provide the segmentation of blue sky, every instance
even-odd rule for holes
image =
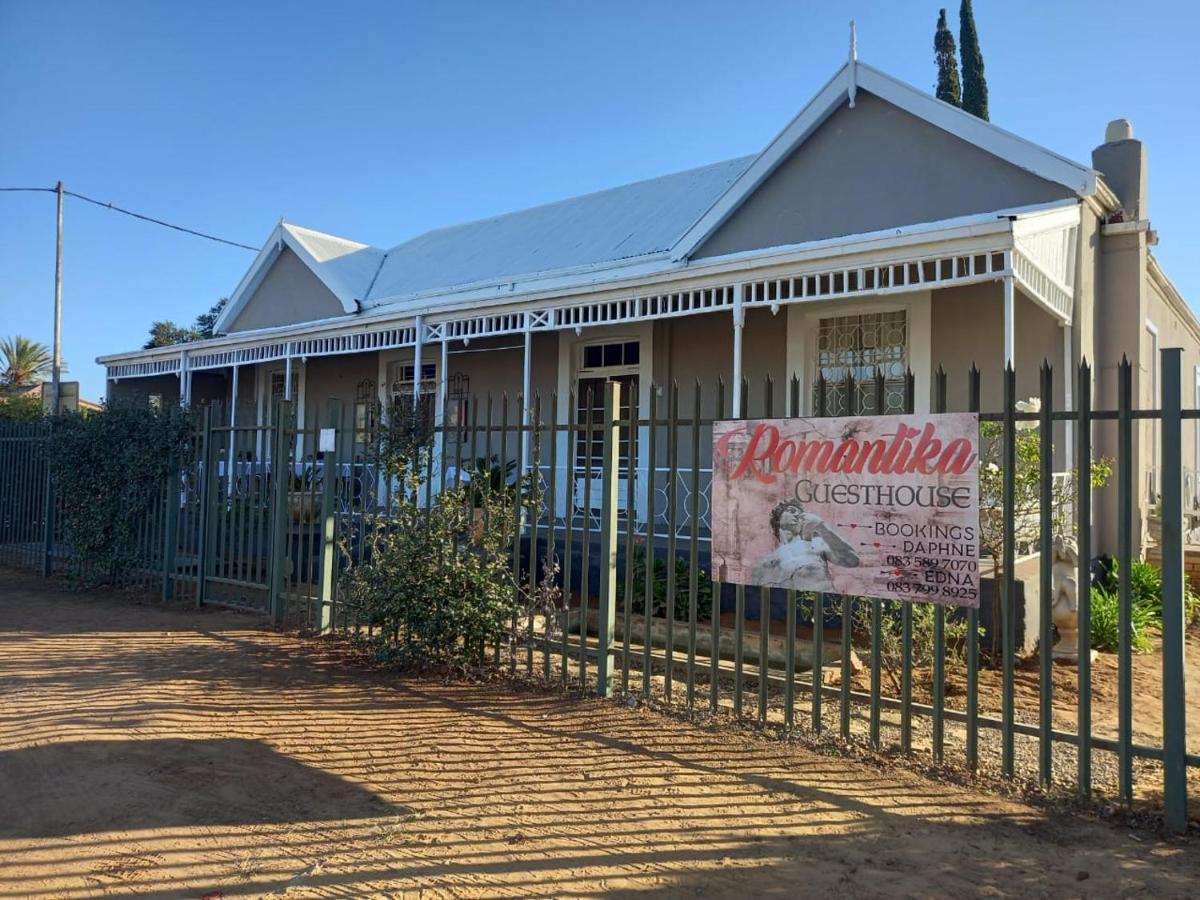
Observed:
[[[61,178],[69,189],[248,244],[261,244],[279,218],[379,245],[390,245],[428,229],[758,151],[805,104],[846,57],[848,19],[858,20],[860,58],[924,89],[933,84],[932,36],[939,4],[899,2],[461,3],[89,3],[0,0],[0,186],[51,186]],[[1150,216],[1162,239],[1156,253],[1186,297],[1200,303],[1200,229],[1190,211],[1200,195],[1195,159],[1200,119],[1189,111],[1198,79],[1184,42],[1169,39],[1196,31],[1200,10],[1184,2],[977,2],[976,17],[987,69],[992,121],[1074,159],[1087,163],[1109,120],[1124,115],[1147,144],[1150,163]],[[94,356],[139,347],[153,318],[188,322],[234,288],[254,254],[191,238],[68,199],[65,229],[64,354],[86,397],[103,396],[103,373]],[[55,215],[52,194],[0,194],[0,335],[20,333],[50,343]]]

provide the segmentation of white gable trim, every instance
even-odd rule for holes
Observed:
[[[340,284],[330,280],[324,272],[322,266],[282,220],[275,228],[237,287],[214,326],[214,331],[220,333],[242,312],[285,247],[290,249],[336,298],[346,313],[358,312],[357,299],[349,295]]]
[[[862,88],[930,123],[1012,164],[1047,180],[1063,185],[1082,197],[1096,193],[1097,172],[940,100],[877,69],[860,63],[859,83]]]
[[[1063,185],[1082,197],[1097,193],[1098,173],[946,103],[868,65],[855,61],[843,66],[820,91],[709,209],[671,248],[671,258],[676,261],[685,260],[700,247],[799,146],[822,124],[842,101],[848,102],[852,91],[859,88],[875,95],[899,108],[1008,162],[1047,180]]]
[[[689,257],[775,170],[790,154],[792,150],[808,138],[844,98],[848,99],[852,83],[851,64],[843,66],[809,103],[759,155],[743,173],[681,237],[671,248],[671,258],[677,262]]]

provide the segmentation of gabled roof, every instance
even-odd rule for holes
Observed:
[[[1102,189],[1095,171],[1012,134],[852,58],[761,153],[469,223],[431,231],[386,250],[281,222],[237,289],[216,328],[222,331],[241,311],[284,246],[290,247],[336,296],[348,314],[360,308],[398,306],[430,295],[529,283],[553,276],[580,276],[642,264],[671,267],[685,265],[691,256],[842,103],[853,105],[857,91],[861,89],[1005,161],[1086,198]]]
[[[383,251],[364,244],[281,221],[273,231],[233,294],[214,327],[215,331],[224,331],[228,324],[235,321],[285,247],[293,251],[334,295],[348,314],[358,310],[367,293],[384,257]]]
[[[1081,197],[1093,194],[1097,188],[1097,172],[1030,142],[905,83],[871,66],[852,60],[844,65],[810,102],[750,164],[722,196],[718,198],[672,247],[671,258],[678,261],[686,259],[700,247],[742,204],[828,117],[842,103],[853,103],[858,89],[865,90],[923,120],[1011,164],[1069,188]]]
[[[665,253],[711,204],[740,176],[753,157],[743,157],[528,209],[428,232],[389,250],[367,304],[373,306],[434,290],[475,283],[523,280],[522,276],[554,271],[580,269]]]

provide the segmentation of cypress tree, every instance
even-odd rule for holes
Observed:
[[[936,98],[961,108],[962,102],[955,40],[948,26],[945,8],[940,10],[935,34],[934,45],[937,70]]]
[[[962,66],[962,108],[985,121],[989,120],[988,107],[988,91],[984,71],[984,64],[974,20],[971,0],[961,0],[960,13],[960,50]]]

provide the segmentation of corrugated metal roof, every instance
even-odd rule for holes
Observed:
[[[383,305],[415,295],[480,282],[504,283],[534,274],[588,267],[666,252],[750,164],[755,157],[747,156],[520,211],[425,233],[388,251],[365,305]]]

